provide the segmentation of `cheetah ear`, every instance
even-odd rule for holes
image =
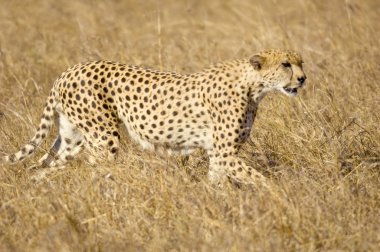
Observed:
[[[265,58],[259,55],[255,55],[251,57],[249,61],[250,61],[250,63],[254,68],[255,70],[259,70],[261,69],[263,64],[265,60]]]

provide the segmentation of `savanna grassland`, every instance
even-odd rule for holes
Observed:
[[[279,198],[260,187],[225,184],[223,188],[212,186],[207,179],[207,156],[201,150],[188,158],[163,156],[143,151],[122,132],[122,149],[116,162],[95,166],[89,165],[83,155],[62,169],[37,182],[31,179],[37,170],[29,169],[50,146],[57,129],[34,157],[16,165],[0,164],[0,251],[380,251],[380,4],[378,0],[284,1],[193,0],[187,1],[31,1],[0,1],[0,156],[14,152],[30,139],[37,127],[45,101],[53,82],[67,67],[86,60],[106,59],[159,69],[189,73],[223,60],[248,56],[265,48],[287,48],[296,50],[303,55],[307,84],[297,97],[290,98],[278,93],[270,94],[262,101],[249,142],[244,145],[241,154],[245,161],[263,174],[278,188]]]

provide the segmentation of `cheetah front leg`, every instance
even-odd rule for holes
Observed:
[[[212,135],[213,141],[213,149],[208,151],[210,162],[209,178],[213,183],[224,180],[223,178],[228,177],[240,183],[249,184],[262,185],[268,187],[267,179],[259,172],[245,164],[245,162],[238,157],[239,147],[245,142],[249,135],[256,115],[257,105],[253,101],[244,103],[238,103],[236,98],[236,102],[230,106],[234,108],[224,109],[222,102],[222,107],[214,106],[210,114],[213,122],[213,131]],[[230,103],[233,99],[229,98]]]
[[[233,120],[226,118],[226,114],[221,114],[216,111],[214,120],[215,124],[213,134],[213,148],[208,152],[210,160],[210,164],[209,177],[212,182],[223,181],[223,177],[228,177],[239,183],[261,185],[269,188],[267,179],[259,172],[245,164],[245,163],[242,159],[238,157],[238,152],[241,145],[248,137],[251,129],[255,114],[254,111],[250,111],[251,123],[247,121],[248,116],[247,112],[242,111],[242,112],[238,120]]]
[[[222,182],[228,177],[235,181],[239,183],[248,184],[253,184],[266,187],[270,187],[269,186],[267,179],[260,173],[251,167],[245,164],[246,163],[237,156],[237,151],[232,148],[227,148],[219,150],[222,152],[214,153],[209,151],[210,162],[209,175],[208,173],[209,178],[212,183],[217,184]]]
[[[233,147],[229,148],[217,148],[219,153],[211,153],[210,162],[209,179],[215,184],[219,185],[228,177],[235,181],[239,183],[245,184],[249,184],[253,185],[257,188],[263,188],[277,201],[283,206],[290,207],[284,196],[286,193],[282,189],[278,187],[260,173],[253,168],[245,164],[237,155],[237,147]],[[217,142],[216,146],[220,146]]]
[[[253,185],[257,188],[264,188],[275,199],[281,204],[285,206],[289,206],[283,196],[284,192],[255,169],[245,164],[243,160],[239,158],[238,153],[241,142],[240,140],[244,138],[248,131],[244,130],[236,130],[229,134],[222,130],[222,127],[214,127],[215,131],[213,133],[213,148],[208,153],[210,158],[209,179],[215,184],[220,185],[227,177],[239,183]],[[243,129],[239,127],[238,129]]]

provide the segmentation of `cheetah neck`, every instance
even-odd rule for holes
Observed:
[[[268,90],[265,88],[265,84],[257,74],[256,71],[248,71],[246,75],[242,78],[247,81],[242,83],[242,90],[246,90],[246,96],[247,94],[249,100],[254,103],[257,104],[264,98],[267,93]]]
[[[258,83],[254,83],[249,89],[249,93],[248,95],[250,100],[253,102],[257,104],[266,96],[267,92],[264,87],[263,89],[263,84],[259,82]]]

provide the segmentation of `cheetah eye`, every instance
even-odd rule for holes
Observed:
[[[282,65],[287,68],[292,66],[291,65],[289,62],[288,62],[283,62]]]

